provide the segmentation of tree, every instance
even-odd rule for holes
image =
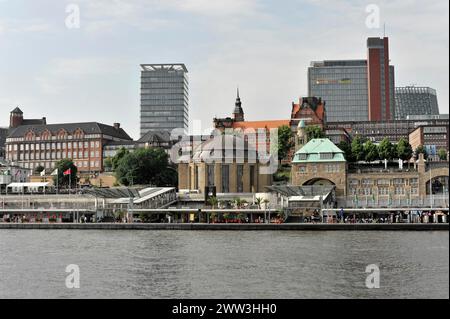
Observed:
[[[64,187],[72,187],[76,186],[78,169],[74,164],[72,160],[68,159],[63,159],[56,163],[55,168],[58,174],[53,177],[54,184],[59,188]],[[69,171],[70,169],[70,174],[65,175],[64,173]]]
[[[104,165],[105,171],[112,171],[113,169],[113,158],[109,157],[107,157],[104,162]]]
[[[163,149],[155,148],[148,149],[139,149],[131,153],[126,150],[120,160],[117,161],[115,173],[119,183],[126,186],[139,184],[144,185],[167,186],[176,186],[176,170],[172,167],[169,166],[169,159],[167,154]]]
[[[114,172],[117,168],[121,159],[125,157],[127,155],[131,153],[126,149],[122,147],[117,153],[111,160],[111,167]]]
[[[261,209],[262,206],[261,206],[263,202],[263,198],[262,197],[258,197],[255,199],[255,203],[258,207],[258,209]]]
[[[396,146],[396,153],[398,157],[399,158],[404,161],[408,161],[412,158],[413,154],[413,150],[411,145],[410,145],[409,141],[404,138],[401,138]]]
[[[237,198],[234,200],[234,204],[237,209],[240,209],[244,207],[247,203],[247,201],[243,199],[239,198]]]
[[[365,162],[371,162],[375,161],[379,159],[378,148],[373,142],[369,140],[364,145]]]
[[[439,148],[438,155],[440,160],[445,161],[447,160],[447,150],[443,148],[441,148],[440,150]]]
[[[424,159],[427,159],[428,157],[428,153],[426,149],[423,145],[419,145],[416,149],[415,152],[417,159],[419,156],[419,154],[423,154],[424,155]]]
[[[358,136],[352,140],[351,149],[352,157],[353,157],[355,161],[364,161],[365,159],[364,145],[364,141],[362,137]]]
[[[289,152],[293,145],[292,138],[293,136],[292,131],[290,127],[286,125],[284,125],[278,128],[278,154],[279,160],[281,160],[286,159],[289,153]]]
[[[308,140],[314,139],[325,138],[326,136],[324,132],[321,127],[316,125],[311,125],[313,126],[307,126],[305,130],[306,134],[307,134]]]
[[[349,162],[355,162],[355,158],[353,157],[351,144],[346,141],[342,141],[336,146],[344,152],[345,159]]]
[[[379,143],[378,150],[379,156],[382,160],[386,159],[389,161],[393,159],[395,155],[396,151],[394,147],[388,138],[384,138],[380,144]]]
[[[36,167],[34,171],[34,172],[36,175],[40,175],[41,172],[45,170],[45,169],[44,167],[39,165],[39,166]]]
[[[218,200],[217,197],[213,196],[208,199],[208,204],[212,207],[210,208],[214,209],[216,208],[218,204]]]

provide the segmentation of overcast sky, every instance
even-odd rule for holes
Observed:
[[[191,120],[201,120],[204,130],[211,125],[213,116],[229,116],[233,109],[237,87],[239,85],[247,120],[289,119],[292,102],[307,94],[307,68],[311,61],[327,59],[357,59],[366,57],[366,38],[370,36],[383,36],[383,22],[389,37],[391,62],[396,68],[396,86],[412,85],[429,86],[437,89],[441,112],[448,113],[449,59],[449,2],[445,0],[385,0],[381,1],[291,0],[76,0],[71,1],[51,0],[0,0],[0,125],[5,126],[9,123],[9,112],[18,105],[28,118],[47,117],[49,123],[84,121],[96,121],[108,124],[120,121],[127,132],[135,138],[139,136],[139,113],[140,63],[185,63],[189,69],[190,111]],[[370,29],[366,25],[366,6],[376,4],[380,8],[381,28]],[[68,4],[77,4],[80,9],[80,28],[68,28],[65,22],[69,14],[66,10]]]

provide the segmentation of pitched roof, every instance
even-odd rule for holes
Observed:
[[[314,139],[310,141],[298,151],[296,153],[294,157],[293,163],[303,163],[326,162],[345,162],[344,152],[340,149],[330,140],[326,138],[321,139]],[[321,154],[332,154],[331,158],[325,156],[321,156]]]
[[[160,143],[170,143],[171,141],[171,133],[167,131],[162,131],[158,132],[154,131],[149,131],[138,140],[138,142],[143,143],[159,142]]]
[[[121,128],[116,129],[115,127],[95,122],[87,122],[83,123],[69,123],[41,125],[22,125],[12,130],[7,138],[16,138],[25,136],[25,134],[31,130],[38,135],[47,130],[54,134],[63,129],[70,133],[74,133],[77,129],[81,129],[85,134],[100,134],[109,135],[109,136],[126,140],[132,140],[132,138]]]
[[[291,120],[271,120],[269,121],[252,121],[236,122],[233,124],[233,128],[250,129],[250,128],[255,129],[259,129],[257,128],[264,129],[269,129],[278,128],[285,125],[289,127],[290,121]]]
[[[12,111],[11,112],[11,113],[22,114],[23,114],[23,113],[19,107],[17,107]]]

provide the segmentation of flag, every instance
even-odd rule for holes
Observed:
[[[68,169],[62,173],[64,174],[62,175],[71,175],[71,169],[70,168]]]
[[[45,169],[44,169],[40,172],[40,176],[45,176]]]
[[[55,176],[58,175],[58,169],[55,169],[51,174],[51,176]]]

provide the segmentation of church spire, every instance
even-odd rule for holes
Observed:
[[[244,120],[244,113],[242,107],[242,103],[240,98],[240,94],[239,87],[237,89],[237,96],[234,111],[233,113],[234,119],[237,122],[243,122]]]

